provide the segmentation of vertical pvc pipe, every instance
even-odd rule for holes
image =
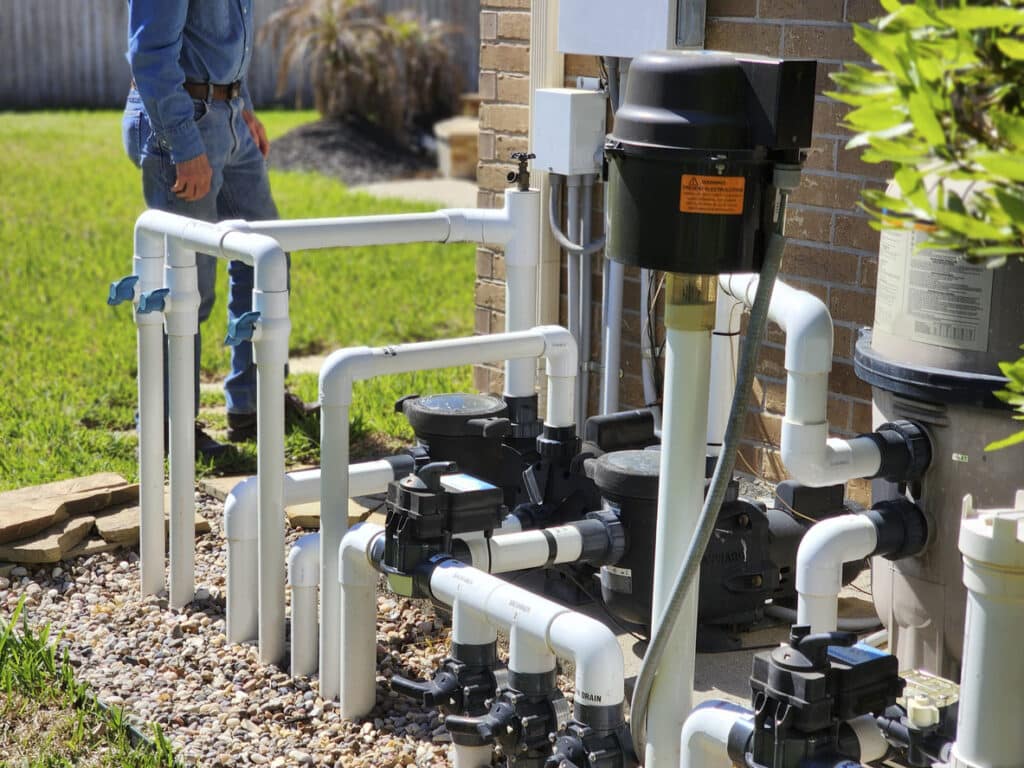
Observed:
[[[959,544],[963,557],[963,582],[968,591],[956,743],[953,747],[951,765],[955,768],[1009,768],[1020,765],[1024,754],[1024,730],[1020,726],[1021,692],[1024,688],[1024,659],[1019,650],[1021,629],[1024,625],[1024,491],[1017,491],[1015,509],[975,511],[971,495],[964,498]]]
[[[712,277],[669,275],[667,283],[665,385],[652,610],[657,632],[685,553],[685,545],[696,528],[703,502],[710,355],[717,281]],[[687,594],[665,653],[673,662],[662,666],[654,682],[647,719],[648,737],[644,765],[648,768],[675,768],[680,764],[679,743],[681,729],[692,707],[698,584],[695,580]]]
[[[738,357],[740,318],[742,314],[739,310],[740,303],[725,292],[720,287],[716,309],[715,328],[712,339],[711,380],[708,409],[707,456],[718,456],[723,442],[731,405],[731,396],[735,388],[736,368]]]
[[[589,413],[589,380],[592,340],[592,277],[593,263],[591,254],[582,254],[580,264],[580,300],[581,306],[579,347],[580,363],[580,374],[578,378],[578,411],[584,423]],[[591,222],[593,210],[593,188],[595,177],[592,173],[584,176],[583,197],[581,217],[581,242],[585,244],[590,243],[592,232]]]
[[[319,655],[321,696],[325,699],[336,699],[339,694],[339,664],[342,645],[339,635],[342,619],[340,614],[339,563],[339,546],[347,530],[348,484],[347,474],[343,472],[327,472],[321,474],[321,499],[320,580],[321,586]],[[349,462],[349,405],[340,406],[328,405],[321,397],[321,467],[347,467]],[[359,604],[374,600],[374,610],[368,615],[375,617],[374,586],[361,587],[359,595],[351,595],[352,599]],[[370,659],[371,667],[375,669],[375,659]]]
[[[288,294],[286,290],[274,291],[261,290],[257,281],[253,304],[254,310],[261,313],[261,327],[254,338],[253,348],[257,367],[257,423],[259,531],[259,649],[261,662],[277,664],[283,660],[285,648],[285,529],[283,483],[285,469],[284,446],[284,386],[288,331]]]
[[[451,751],[452,764],[453,768],[486,768],[492,765],[493,748],[489,746],[475,747],[453,744]]]
[[[513,234],[505,245],[506,287],[505,332],[524,331],[534,327],[537,322],[539,247],[541,227],[540,204],[541,194],[535,190],[524,191],[514,189],[505,191],[505,201]],[[536,359],[507,359],[505,363],[504,394],[517,397],[529,396],[535,394],[537,365]]]
[[[376,624],[377,608],[376,595],[377,573],[370,557],[374,539],[383,534],[383,527],[364,523],[354,527],[345,535],[341,547],[335,550],[335,560],[339,566],[332,579],[339,595],[335,608],[339,618],[337,639],[339,648],[344,650],[344,656],[335,660],[334,687],[340,690],[340,709],[342,717],[348,719],[367,715],[373,709],[376,699]],[[321,672],[321,691],[325,681],[325,669],[322,657]]]
[[[319,582],[319,534],[310,534],[299,539],[291,548],[288,558],[288,578],[291,589],[291,676],[312,675],[317,671],[318,632],[317,589]]]
[[[619,405],[620,349],[621,341],[622,306],[624,266],[619,262],[606,259],[604,264],[603,287],[603,340],[601,414],[617,412]]]
[[[657,402],[658,396],[654,363],[654,351],[651,339],[650,307],[653,277],[652,269],[640,269],[640,299],[639,303],[641,316],[640,328],[641,362],[641,370],[644,405],[651,406]]]

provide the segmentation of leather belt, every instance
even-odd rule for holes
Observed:
[[[187,81],[183,84],[185,89],[194,99],[227,101],[239,97],[241,90],[241,81],[236,81],[229,84],[222,84],[191,82]]]

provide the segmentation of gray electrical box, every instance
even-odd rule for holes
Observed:
[[[559,11],[558,50],[564,53],[629,58],[634,58],[648,51],[675,48],[702,48],[704,43],[706,0],[560,0]]]

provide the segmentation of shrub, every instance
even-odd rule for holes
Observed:
[[[293,75],[297,78],[299,100],[307,77],[312,89],[315,108],[327,118],[361,116],[395,139],[405,140],[415,128],[428,128],[436,119],[454,113],[461,86],[461,74],[451,52],[450,38],[458,29],[438,20],[423,19],[410,10],[387,15],[371,0],[293,0],[270,16],[260,32],[260,39],[268,39],[282,52],[278,75],[278,94],[284,91]]]
[[[854,107],[845,121],[857,134],[846,147],[862,147],[865,162],[892,164],[899,195],[873,190],[864,191],[865,208],[873,215],[876,227],[919,228],[931,233],[926,247],[959,251],[967,258],[997,268],[1009,258],[1024,258],[1024,4],[1022,0],[918,1],[880,0],[887,15],[854,29],[854,38],[878,66],[849,65],[833,77],[840,90],[829,95]],[[1000,364],[1009,384],[996,395],[1018,412],[1014,419],[1024,421],[1024,360]],[[1024,442],[1023,430],[988,447],[993,449]]]

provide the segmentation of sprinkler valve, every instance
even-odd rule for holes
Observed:
[[[226,336],[224,342],[225,346],[236,346],[246,341],[252,341],[256,328],[256,324],[260,317],[260,313],[255,311],[249,311],[229,321]]]
[[[166,298],[170,291],[166,288],[162,288],[140,294],[137,309],[137,314],[147,314],[153,312],[160,312],[164,311]]]
[[[115,306],[127,301],[133,300],[135,296],[135,289],[139,279],[137,275],[129,275],[111,283],[109,287],[109,292],[107,302],[109,306]]]

